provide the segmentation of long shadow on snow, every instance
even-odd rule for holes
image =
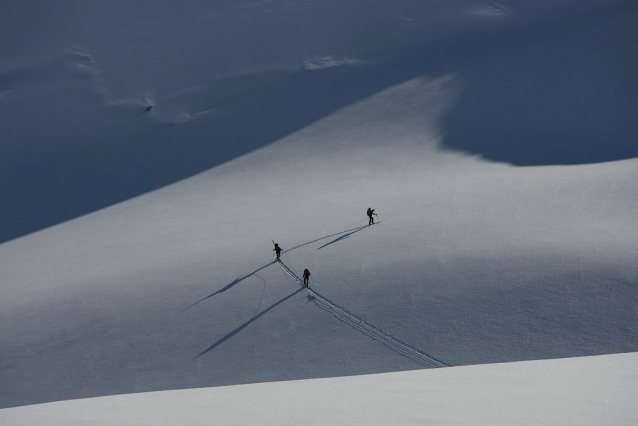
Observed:
[[[360,227],[355,227],[357,228],[353,228],[345,230],[338,231],[334,233],[303,243],[293,247],[285,251],[287,253],[310,244],[338,235],[355,231],[360,229]],[[366,220],[368,219],[363,219]]]
[[[366,225],[355,229],[339,237],[334,240],[323,245],[316,250],[319,250],[325,247],[343,240],[350,237],[351,236],[355,233],[360,232],[360,231],[369,227],[370,226]]]
[[[240,282],[260,271],[275,263],[277,261],[272,261],[247,274],[237,278],[230,283],[225,286],[217,291],[203,298],[189,306],[180,312],[185,312],[185,311],[206,300],[224,292],[228,290],[233,287]]]
[[[205,350],[200,353],[197,357],[199,357],[214,349],[241,331],[253,322],[282,303],[291,298],[302,291],[304,291],[302,287],[272,305],[263,311],[253,317],[245,323],[235,329],[220,339],[212,345]]]
[[[247,274],[237,278],[222,288],[211,294],[203,298],[184,309],[180,312],[183,312],[206,300],[224,292],[233,287],[240,282],[250,277],[256,273],[277,262],[274,260]],[[319,249],[336,242],[368,227],[367,225],[333,233],[295,246],[285,251],[287,253],[302,247],[340,234],[347,233],[347,234],[319,248]]]

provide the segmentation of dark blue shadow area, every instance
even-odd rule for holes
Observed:
[[[201,356],[214,349],[229,339],[237,334],[253,322],[279,305],[288,300],[305,289],[300,288],[272,305],[263,311],[253,317],[245,323],[235,329],[220,339],[212,345],[198,355],[198,357]]]
[[[89,90],[82,87],[60,93],[31,93],[14,102],[0,103],[0,198],[4,201],[0,213],[0,242],[7,241],[123,201],[197,174],[284,137],[345,106],[404,80],[414,74],[413,68],[405,75],[386,64],[377,66],[348,66],[309,72],[272,72],[217,81],[191,95],[168,96],[165,100],[158,98],[151,112],[145,112],[145,105],[128,105],[110,106],[87,104],[98,101],[85,93]],[[186,105],[192,114],[202,113],[201,117],[183,122],[179,110]],[[17,77],[14,72],[4,80],[14,85]]]
[[[457,68],[466,88],[446,119],[444,147],[480,155],[487,159],[521,166],[582,164],[621,160],[638,156],[638,58],[636,51],[638,42],[636,2],[585,15],[552,25],[522,31],[489,43],[477,42],[470,53],[463,57],[448,56],[449,68]]]
[[[64,73],[55,77],[65,84],[41,82],[42,71],[12,70],[0,76],[0,92],[7,90],[8,95],[0,99],[0,210],[0,243],[74,218],[123,201],[189,177],[276,141],[346,106],[392,86],[422,75],[433,77],[455,74],[466,86],[445,120],[443,147],[480,155],[488,159],[519,165],[582,164],[638,157],[638,58],[634,50],[638,43],[637,2],[611,2],[591,13],[540,25],[524,25],[519,29],[505,28],[468,30],[449,37],[438,29],[430,33],[425,24],[386,45],[371,47],[364,64],[297,72],[267,72],[218,80],[188,92],[158,95],[150,113],[140,104],[105,106],[103,97],[96,95],[95,82],[87,73],[74,75],[63,61],[75,63],[84,59],[69,56],[48,67]]]

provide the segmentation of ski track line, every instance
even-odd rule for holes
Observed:
[[[418,363],[431,368],[444,367],[448,367],[449,365],[402,341],[385,332],[344,308],[337,305],[333,302],[308,287],[308,291],[314,298],[315,304],[320,308],[329,312],[341,321],[349,325],[355,329],[385,345],[392,350]],[[280,261],[279,263],[283,270],[303,287],[303,281],[286,265]]]

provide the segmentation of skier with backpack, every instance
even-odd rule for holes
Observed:
[[[284,250],[278,245],[278,244],[273,241],[274,247],[273,251],[275,251],[276,255],[276,260],[279,261],[280,261],[281,252]]]
[[[371,225],[374,224],[374,220],[373,215],[376,216],[378,215],[375,212],[374,214],[374,209],[373,209],[369,207],[367,211],[367,215],[369,218],[369,224],[367,225]]]
[[[305,287],[309,287],[309,278],[311,274],[310,273],[309,269],[306,268],[303,272],[304,286]]]

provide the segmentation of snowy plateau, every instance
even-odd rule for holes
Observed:
[[[2,0],[0,14],[0,425],[27,425],[638,425],[638,0],[504,0],[497,3],[472,0],[59,0]],[[274,259],[273,242],[282,247],[281,262]],[[303,287],[303,269],[311,271],[309,288]],[[368,225],[367,208],[375,209],[375,225]]]

